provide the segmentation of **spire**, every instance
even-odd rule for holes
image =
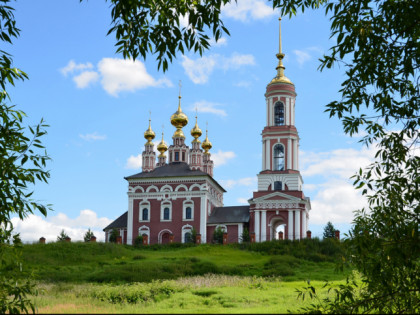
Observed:
[[[153,130],[151,128],[151,118],[149,118],[149,123],[149,127],[144,133],[144,137],[148,142],[146,143],[150,144],[153,139],[155,138],[155,134]],[[150,115],[149,117],[151,116],[151,112],[149,110],[149,115]]]
[[[269,83],[286,83],[293,84],[284,74],[285,67],[284,66],[282,61],[285,55],[282,51],[281,36],[281,17],[279,17],[279,51],[276,55],[277,59],[279,60],[276,68],[277,72],[277,73],[276,77]]]
[[[196,122],[195,125],[191,131],[191,134],[194,138],[193,142],[200,142],[200,140],[198,138],[202,135],[202,131],[201,130],[198,126],[197,119],[197,115],[194,117],[196,118]]]
[[[208,138],[207,121],[206,124],[206,136],[205,140],[202,144],[202,148],[205,150],[204,154],[211,154],[208,152],[212,147],[212,145]]]
[[[176,137],[185,138],[185,137],[182,130],[183,127],[188,124],[188,117],[182,112],[181,105],[181,89],[182,85],[180,80],[179,84],[180,88],[179,93],[179,102],[178,109],[171,117],[171,123],[174,127],[178,128],[177,129],[172,137]]]
[[[157,149],[160,153],[160,156],[158,157],[165,157],[165,154],[164,154],[168,149],[168,147],[164,140],[164,136],[163,125],[162,127],[162,139],[160,143],[158,144]]]

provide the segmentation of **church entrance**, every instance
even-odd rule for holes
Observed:
[[[270,240],[279,240],[281,236],[279,235],[282,235],[284,240],[285,238],[286,240],[285,229],[286,224],[283,219],[284,218],[278,217],[276,217],[272,219],[270,225],[271,225],[270,232]]]
[[[169,242],[170,237],[170,233],[168,232],[164,232],[161,237],[161,244],[168,244]]]

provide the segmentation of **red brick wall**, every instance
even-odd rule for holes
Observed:
[[[154,199],[150,199],[150,211],[149,216],[150,222],[139,222],[139,206],[142,200],[140,199],[135,199],[133,203],[133,240],[138,236],[138,229],[143,225],[150,228],[150,236],[149,243],[154,244],[158,243],[158,234],[163,230],[170,230],[174,236],[174,242],[182,242],[182,227],[185,225],[192,225],[200,234],[200,197],[190,198],[194,205],[194,221],[182,221],[183,211],[183,202],[187,199],[183,198],[178,198],[175,200],[170,200],[172,205],[172,220],[163,222],[161,220],[161,201]]]

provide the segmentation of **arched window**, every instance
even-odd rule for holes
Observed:
[[[172,206],[171,202],[167,201],[163,201],[161,205],[161,216],[160,214],[161,221],[171,221],[172,219]]]
[[[275,126],[279,126],[284,125],[284,104],[281,102],[276,102],[274,109],[274,115],[275,113],[274,120]]]
[[[281,181],[275,181],[274,184],[274,190],[282,190],[283,187],[281,186],[283,186]]]
[[[283,145],[279,144],[276,144],[274,148],[274,170],[284,170],[285,163],[284,159],[285,155],[284,153],[284,149]]]
[[[142,213],[142,221],[147,221],[149,220],[149,216],[148,212],[149,212],[147,208],[143,208]]]
[[[167,206],[165,209],[164,207],[164,211],[163,218],[165,220],[169,220],[170,218],[170,210]]]
[[[191,207],[188,207],[186,208],[185,219],[189,220],[187,219],[192,219],[192,211]]]
[[[183,220],[186,221],[193,221],[194,219],[194,205],[193,201],[189,200],[185,200],[183,204]]]

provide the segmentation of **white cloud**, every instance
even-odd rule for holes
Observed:
[[[324,224],[328,221],[335,223],[351,223],[354,217],[353,211],[367,206],[367,201],[365,197],[361,195],[360,191],[355,189],[353,185],[347,181],[342,179],[338,180],[333,180],[323,184],[319,185],[319,189],[316,195],[312,198],[311,203],[312,209],[310,212],[310,222],[317,224]]]
[[[38,241],[40,237],[46,237],[47,242],[56,241],[57,237],[63,229],[69,236],[72,240],[77,241],[83,240],[83,237],[89,227],[92,230],[98,241],[104,241],[104,233],[102,230],[114,220],[104,217],[98,218],[97,214],[94,211],[87,209],[80,211],[80,215],[73,220],[63,213],[59,213],[55,216],[45,218],[37,215],[32,214],[27,217],[23,221],[16,217],[11,219],[14,227],[14,231],[20,234],[22,241],[29,242]]]
[[[220,182],[225,188],[230,189],[236,186],[255,186],[255,189],[257,189],[257,178],[255,177],[248,177],[244,178],[236,179],[220,180]]]
[[[97,72],[93,71],[85,71],[80,74],[76,76],[73,77],[73,80],[76,84],[77,88],[78,88],[82,89],[87,87],[92,83],[97,82],[99,78],[99,74]]]
[[[360,150],[350,149],[339,149],[327,152],[316,153],[310,152],[301,152],[301,161],[302,177],[306,177],[318,175],[325,177],[336,176],[343,179],[347,179],[353,175],[359,168],[363,168],[372,163],[377,149],[372,145],[369,149],[365,147]]]
[[[217,103],[213,103],[202,100],[202,101],[195,102],[190,108],[190,110],[197,110],[197,112],[214,114],[222,117],[226,117],[227,115],[226,111],[217,107],[222,105]]]
[[[203,84],[207,82],[214,69],[222,69],[226,71],[232,69],[238,69],[243,66],[251,65],[255,65],[255,59],[253,55],[247,54],[243,55],[235,53],[230,57],[226,57],[216,54],[199,58],[195,60],[190,59],[186,56],[183,57],[182,65],[186,73],[191,80],[196,84]]]
[[[91,141],[104,140],[106,139],[106,135],[101,135],[96,132],[89,134],[82,135],[84,134],[79,134],[80,138],[84,139],[82,140]]]
[[[212,56],[208,57],[204,57],[194,60],[190,59],[184,55],[183,58],[182,65],[186,73],[191,80],[196,84],[202,84],[207,82],[209,77],[213,70],[216,65],[216,61]]]
[[[142,154],[140,154],[136,156],[131,155],[127,160],[125,168],[127,169],[131,169],[138,170],[142,167]]]
[[[216,42],[214,38],[211,38],[209,42],[212,47],[216,47],[225,46],[227,45],[227,41],[226,37],[222,37]]]
[[[141,62],[137,60],[136,61],[113,58],[103,58],[98,64],[98,68],[102,78],[101,83],[106,92],[113,96],[118,96],[119,93],[123,91],[130,91],[132,92],[138,89],[143,89],[149,87],[172,86],[172,84],[167,78],[156,80],[149,74],[147,72],[145,65]]]
[[[218,167],[225,164],[230,160],[236,157],[236,154],[232,151],[223,151],[219,149],[218,152],[214,153],[211,154],[211,157],[214,162],[214,167]]]
[[[75,72],[93,68],[93,65],[90,63],[89,62],[85,64],[80,63],[80,64],[75,63],[75,61],[74,60],[70,60],[68,64],[64,67],[60,69],[60,72],[65,76],[67,76],[70,72],[70,74]]]
[[[294,54],[296,55],[297,61],[299,65],[299,66],[303,66],[303,64],[307,61],[308,61],[312,58],[310,54],[304,51],[300,50],[293,50]]]
[[[313,180],[309,183],[304,183],[304,191],[310,191],[311,203],[312,209],[310,213],[310,222],[316,224],[325,224],[328,220],[334,223],[351,223],[354,216],[352,212],[363,207],[367,208],[367,202],[366,197],[362,196],[360,190],[356,190],[349,178],[355,174],[359,168],[364,168],[373,162],[376,148],[373,146],[369,148],[364,147],[358,150],[354,149],[339,149],[326,152],[314,153],[316,152],[301,152],[301,163],[302,175],[306,182],[311,181],[311,177],[320,175],[321,181],[315,184]]]
[[[157,80],[148,73],[144,64],[136,59],[136,61],[114,58],[103,58],[98,64],[97,71],[92,70],[88,71],[85,70],[94,68],[91,63],[81,64],[76,64],[72,59],[65,68],[59,69],[63,75],[73,74],[73,80],[76,84],[77,88],[83,89],[87,87],[91,84],[101,79],[101,84],[104,90],[109,94],[116,97],[120,92],[127,91],[133,92],[133,91],[150,87],[161,87],[165,86],[169,87],[173,86],[172,82],[166,78],[162,78]]]
[[[235,2],[233,1],[229,3],[222,8],[222,14],[226,16],[243,22],[248,21],[252,19],[254,20],[265,19],[278,14],[274,9],[266,4],[265,1],[259,0],[240,0],[242,1]]]
[[[237,202],[240,204],[242,204],[249,205],[248,200],[249,199],[243,198],[237,198]]]

